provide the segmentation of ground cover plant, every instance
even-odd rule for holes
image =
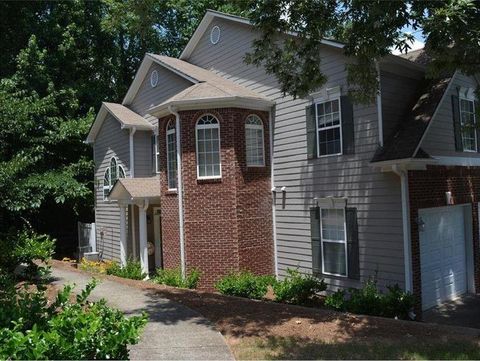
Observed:
[[[184,278],[182,277],[182,273],[180,268],[165,269],[158,268],[155,275],[152,280],[154,283],[163,284],[169,286],[181,288],[195,289],[197,286],[201,275],[200,271],[194,268],[188,271]]]

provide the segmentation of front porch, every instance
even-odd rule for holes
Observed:
[[[144,273],[148,274],[163,266],[162,251],[160,196],[160,183],[159,178],[153,177],[149,178],[124,178],[120,179],[116,182],[109,195],[109,200],[116,201],[120,210],[120,263],[125,266],[128,259],[139,260]]]

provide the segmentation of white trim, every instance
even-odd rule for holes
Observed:
[[[477,132],[476,125],[477,123],[475,105],[475,98],[471,98],[471,94],[465,94],[465,96],[461,95],[460,96],[462,87],[459,92],[458,103],[460,119],[459,118],[461,129],[462,142],[463,152],[472,153],[478,153],[478,145]],[[462,100],[473,103],[473,109],[474,124],[475,150],[467,149],[465,149],[465,145],[463,141],[463,128],[465,127],[462,123],[462,111],[461,102]]]
[[[278,247],[277,243],[276,222],[276,191],[272,191],[275,189],[274,172],[274,167],[273,144],[273,128],[275,111],[275,105],[269,110],[269,140],[270,162],[270,166],[271,170],[270,174],[271,178],[272,200],[272,226],[274,249],[274,271],[277,279],[279,275],[278,268]]]
[[[150,83],[152,88],[156,87],[158,85],[159,77],[158,72],[157,70],[153,70],[150,75]]]
[[[133,204],[132,203],[130,208],[132,213],[130,216],[130,217],[132,224],[132,248],[133,258],[136,259],[137,259],[137,251],[136,232],[135,212],[135,205]]]
[[[136,127],[134,127],[130,129],[129,138],[129,147],[130,167],[130,178],[134,178],[134,173],[135,175],[134,169],[135,169],[134,165],[135,161],[134,152],[134,135],[136,131]]]
[[[346,278],[348,277],[348,253],[347,240],[346,217],[346,213],[345,208],[323,208],[319,208],[320,216],[320,233],[322,265],[322,274],[339,277]],[[334,240],[323,240],[323,223],[322,210],[338,210],[340,209],[343,211],[343,215],[344,221],[343,220],[344,230],[344,241]],[[325,272],[325,268],[324,253],[323,244],[324,242],[329,243],[344,244],[345,256],[345,275]]]
[[[167,176],[167,187],[169,191],[173,191],[177,189],[176,187],[172,188],[170,186],[170,177],[171,167],[169,159],[169,143],[168,136],[174,134],[175,136],[175,155],[176,153],[176,126],[172,129],[168,129],[171,122],[175,122],[173,120],[169,120],[166,127],[166,148]],[[176,184],[178,181],[178,174],[177,177]]]
[[[245,119],[245,137],[246,165],[251,168],[258,167],[258,168],[265,167],[265,156],[264,125],[263,121],[258,115],[254,114],[249,114]],[[260,130],[261,130],[262,150],[262,163],[260,164],[249,164],[248,161],[248,151],[246,146],[247,144],[247,129]],[[254,117],[258,119],[260,121],[260,125],[248,124],[246,123],[247,121],[250,117]]]
[[[381,76],[380,67],[378,61],[375,62],[378,78],[377,76],[378,82],[378,88],[376,98],[378,125],[378,130],[379,144],[382,148],[384,144],[383,129],[383,118],[382,103],[381,82]]]
[[[245,18],[216,11],[208,10],[201,21],[197,28],[182,52],[179,58],[183,60],[189,58],[193,51],[195,49],[203,35],[215,17],[216,18],[223,19],[251,26],[253,25],[249,20]],[[321,41],[322,44],[330,46],[337,48],[342,49],[344,48],[344,44],[331,40],[323,39]],[[297,36],[297,33],[293,32],[288,32],[287,35]]]
[[[433,122],[447,95],[448,94],[458,72],[456,71],[455,71],[450,80],[449,84],[448,84],[446,89],[431,118],[423,134],[412,156],[412,158],[416,156],[430,128],[432,123]]]
[[[317,158],[322,158],[341,155],[343,154],[343,145],[342,124],[341,99],[339,95],[334,98],[322,99],[322,100],[314,102],[315,112],[316,131],[317,151]],[[333,102],[338,99],[338,102],[339,124],[331,126],[324,127],[320,129],[318,122],[318,104],[324,104],[328,102]],[[338,153],[320,155],[320,139],[319,135],[320,131],[324,131],[332,129],[337,129],[335,128],[339,128],[340,138],[340,152]]]
[[[120,204],[119,203],[120,213],[120,258],[122,267],[125,267],[127,263],[127,239],[126,235],[127,231],[126,226],[126,205]]]
[[[140,260],[142,272],[147,274],[148,278],[149,268],[148,258],[147,223],[147,217],[146,210],[149,204],[146,199],[143,205],[139,205],[139,240],[140,256]]]
[[[436,164],[440,165],[453,166],[468,166],[479,167],[480,165],[480,157],[462,157],[442,156],[437,156],[436,158],[435,156]]]
[[[213,26],[210,32],[210,40],[211,44],[216,45],[220,40],[221,35],[221,31],[219,26],[215,25],[216,26]],[[216,40],[213,38],[215,29],[216,30],[218,31],[218,36]]]
[[[158,267],[162,267],[162,253],[161,240],[162,242],[161,227],[160,223],[161,221],[161,213],[157,214],[157,211],[161,211],[161,207],[153,207],[153,213],[154,231],[155,253],[155,266]]]
[[[196,159],[197,179],[199,180],[222,179],[222,170],[221,147],[221,135],[220,122],[217,117],[210,113],[205,113],[200,116],[197,120],[195,126],[195,133],[196,155]],[[209,176],[200,176],[199,171],[199,162],[198,139],[198,129],[218,129],[218,144],[219,166],[219,175]],[[200,125],[198,124],[200,120],[207,116],[212,116],[217,122],[216,124],[212,124]]]

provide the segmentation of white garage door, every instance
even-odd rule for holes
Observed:
[[[422,308],[426,309],[446,301],[453,299],[466,292],[467,288],[465,244],[465,231],[463,211],[463,207],[439,207],[439,208],[420,210],[419,215],[424,223],[424,229],[420,233],[421,276],[422,284]]]

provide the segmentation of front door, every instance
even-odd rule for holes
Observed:
[[[154,233],[155,251],[154,256],[155,254],[155,267],[158,268],[162,268],[163,266],[162,252],[161,237],[161,211],[160,207],[154,207],[153,210]]]

